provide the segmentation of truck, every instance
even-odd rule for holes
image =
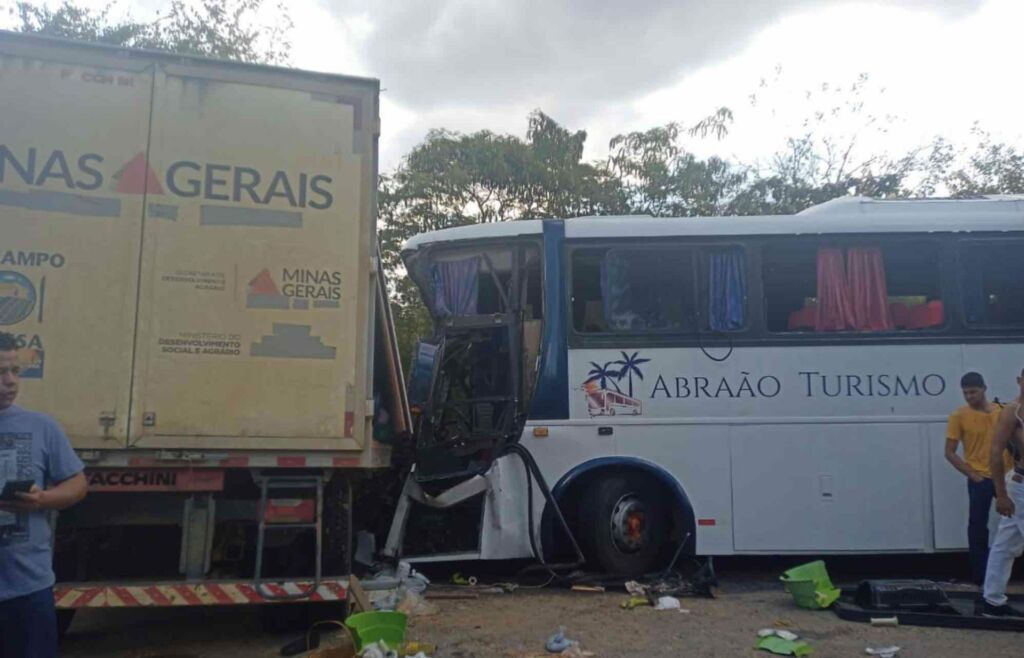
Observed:
[[[387,477],[392,441],[409,429],[409,415],[377,245],[376,213],[379,119],[379,81],[0,32],[0,330],[16,335],[22,367],[21,405],[56,417],[86,466],[90,492],[84,502],[58,516],[55,535],[56,602],[64,625],[79,608],[215,605],[340,601],[346,594],[358,493],[377,476]]]

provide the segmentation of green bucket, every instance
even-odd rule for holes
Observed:
[[[407,617],[404,613],[385,611],[375,611],[354,614],[347,618],[344,623],[352,632],[357,652],[361,651],[363,647],[382,640],[391,648],[396,648],[404,642],[407,621]]]
[[[829,607],[840,597],[840,590],[834,586],[827,572],[824,562],[819,560],[790,569],[783,573],[780,579],[784,584],[786,589],[793,597],[795,604],[800,607],[810,609],[824,609]]]

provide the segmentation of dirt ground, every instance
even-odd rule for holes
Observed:
[[[585,594],[560,589],[520,590],[512,594],[481,595],[480,599],[438,601],[439,614],[412,620],[408,638],[437,644],[436,658],[523,658],[543,655],[544,640],[560,625],[566,626],[568,635],[598,658],[691,656],[724,657],[771,655],[752,650],[759,628],[782,625],[807,639],[818,657],[864,656],[866,646],[901,646],[900,658],[952,658],[1019,655],[1024,647],[1024,634],[907,627],[879,628],[841,621],[833,613],[798,610],[778,584],[775,569],[762,571],[720,572],[721,583],[717,599],[683,599],[688,614],[642,608],[630,611],[619,609],[625,593]],[[294,636],[273,634],[262,628],[257,613],[250,609],[88,611],[77,617],[61,653],[64,657],[122,656],[134,658],[235,658],[279,655],[278,648]]]

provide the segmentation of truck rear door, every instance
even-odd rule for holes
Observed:
[[[77,448],[123,448],[127,437],[135,306],[145,183],[137,177],[139,163],[145,165],[153,68],[148,62],[116,56],[100,50],[42,44],[27,37],[0,36],[0,251],[0,331],[15,333],[21,345],[22,381],[20,404],[57,416]]]
[[[375,81],[300,78],[283,71],[193,63],[161,66],[155,76],[150,161],[153,184],[144,233],[131,444],[147,447],[358,450],[368,427],[368,372],[373,312],[374,199],[377,108]]]

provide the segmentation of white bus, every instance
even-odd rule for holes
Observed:
[[[466,226],[416,236],[405,245],[404,259],[435,319],[436,336],[422,344],[412,388],[418,410],[418,461],[389,538],[388,553],[402,554],[404,525],[425,504],[439,509],[476,500],[480,531],[459,547],[458,557],[496,559],[558,554],[566,544],[550,502],[537,493],[528,519],[525,471],[505,446],[518,443],[531,453],[588,559],[614,573],[643,573],[685,541],[687,553],[703,555],[962,551],[966,546],[967,500],[965,480],[943,460],[946,417],[963,402],[958,380],[966,370],[984,374],[991,396],[1011,400],[1024,359],[1024,198],[987,197],[967,200],[834,200],[794,216],[693,218],[593,217]]]

